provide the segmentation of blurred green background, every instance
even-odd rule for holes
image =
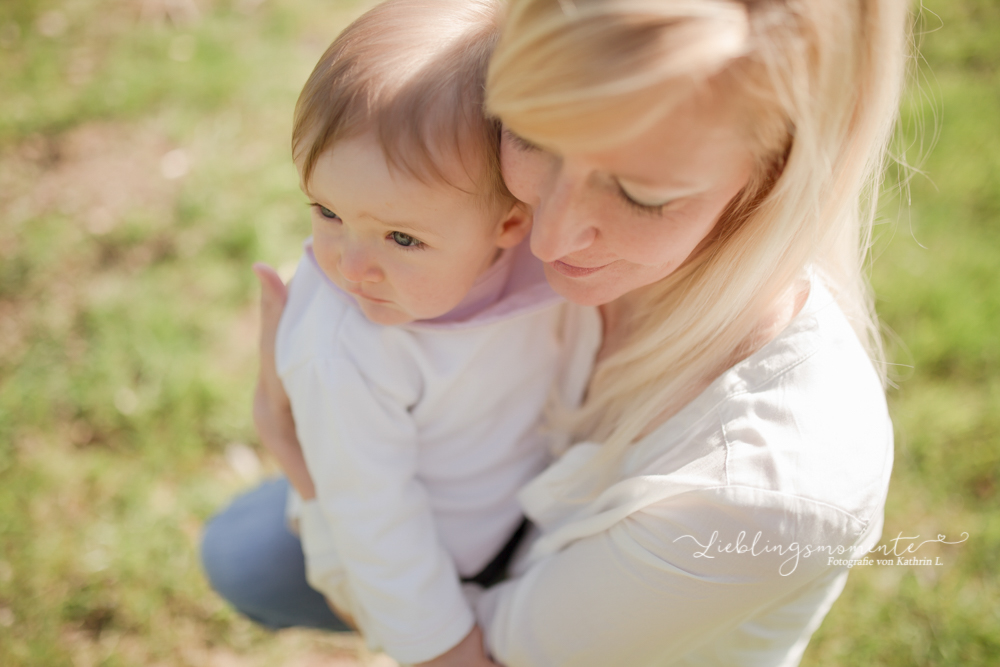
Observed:
[[[302,631],[267,634],[228,610],[201,579],[195,547],[204,521],[234,493],[275,470],[256,442],[248,412],[256,362],[255,259],[293,267],[309,224],[288,149],[291,111],[300,86],[325,46],[361,6],[312,0],[3,0],[0,4],[0,665],[376,665],[353,638]],[[873,270],[881,314],[889,328],[899,387],[889,394],[899,437],[884,540],[898,535],[969,540],[961,545],[923,548],[919,556],[941,558],[942,566],[859,567],[807,652],[803,665],[1000,665],[1000,261],[1000,4],[995,0],[927,0],[919,26],[922,55],[903,115],[901,145],[921,169],[901,191],[896,170],[889,175]]]

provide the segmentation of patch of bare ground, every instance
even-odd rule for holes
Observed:
[[[179,189],[179,154],[155,126],[114,123],[90,123],[54,136],[35,135],[0,152],[0,361],[17,359],[24,351],[27,337],[39,327],[59,336],[68,335],[68,329],[81,305],[124,276],[173,251],[166,230],[173,218],[174,203]],[[146,231],[138,241],[123,246],[106,240],[128,218],[139,220]],[[46,239],[49,248],[26,248],[25,226],[43,224],[52,228]]]
[[[0,154],[0,209],[4,214],[6,232],[15,231],[28,220],[53,213],[62,214],[71,220],[75,228],[92,234],[103,235],[113,230],[129,212],[142,211],[161,221],[169,211],[177,190],[178,165],[170,172],[169,156],[174,148],[156,128],[115,123],[89,123],[57,136],[35,135]],[[17,241],[4,234],[3,251]]]
[[[259,302],[255,298],[251,303],[241,309],[229,325],[228,331],[215,342],[210,353],[207,357],[213,371],[228,377],[237,377],[244,376],[248,369],[255,369],[257,365],[257,358],[259,331]],[[249,265],[246,270],[250,270]]]

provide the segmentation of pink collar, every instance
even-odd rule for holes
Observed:
[[[528,239],[515,247],[504,251],[498,260],[477,279],[469,293],[454,309],[437,318],[412,322],[401,326],[405,328],[417,330],[446,330],[476,328],[543,309],[564,301],[549,286],[545,278],[543,263],[531,254]],[[312,239],[308,238],[304,244],[305,253],[325,282],[333,291],[357,307],[353,297],[342,290],[326,277],[316,261],[312,248]]]

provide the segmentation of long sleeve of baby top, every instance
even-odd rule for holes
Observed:
[[[843,588],[850,559],[863,557],[879,541],[893,452],[892,428],[879,378],[848,321],[818,276],[812,278],[809,298],[797,318],[769,344],[726,371],[676,415],[630,446],[612,480],[575,487],[577,476],[601,450],[598,443],[578,443],[524,488],[519,498],[541,534],[514,569],[519,575],[486,591],[476,599],[477,615],[493,657],[506,667],[707,665],[789,667],[797,664],[809,638]],[[578,503],[566,497],[567,489],[577,489]]]
[[[546,284],[540,267],[524,246],[506,257],[508,273],[494,296],[459,317],[387,328],[367,321],[351,297],[338,290],[321,272],[308,247],[294,278],[279,330],[276,357],[279,373],[290,399],[303,452],[317,490],[317,500],[303,504],[300,525],[310,583],[354,617],[369,644],[406,663],[428,660],[454,646],[471,628],[475,620],[462,594],[459,576],[474,574],[492,558],[521,520],[515,492],[547,464],[549,447],[536,426],[556,375],[560,351],[560,300]]]

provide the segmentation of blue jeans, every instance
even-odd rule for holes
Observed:
[[[212,587],[240,612],[267,628],[305,627],[336,631],[350,631],[349,627],[331,611],[322,595],[309,586],[306,580],[303,552],[299,538],[288,530],[285,521],[285,506],[289,485],[283,477],[264,482],[254,489],[237,497],[231,504],[213,517],[206,527],[201,546],[201,557],[204,570]]]

